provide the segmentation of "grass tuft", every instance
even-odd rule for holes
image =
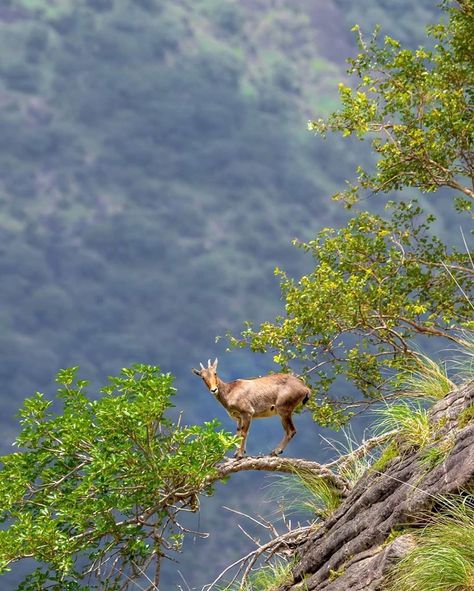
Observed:
[[[283,585],[293,583],[292,569],[295,562],[286,562],[278,558],[274,562],[266,564],[253,572],[243,586],[240,582],[236,582],[230,586],[222,588],[222,591],[275,591]]]
[[[456,350],[458,357],[451,361],[451,364],[456,372],[459,380],[464,383],[474,380],[474,331],[466,330],[462,330],[462,346]]]
[[[396,564],[387,579],[385,588],[389,591],[470,591],[474,590],[474,497],[470,496],[462,503],[446,502],[442,513],[434,517],[431,523],[418,533],[413,533],[417,544],[403,559]]]
[[[371,470],[378,472],[383,472],[388,465],[392,460],[400,455],[400,451],[397,442],[392,440],[383,450],[380,456],[371,466]]]
[[[405,392],[408,397],[420,397],[437,400],[444,398],[450,392],[456,388],[456,384],[448,377],[445,365],[439,364],[424,355],[419,369],[406,374],[402,382]]]
[[[361,443],[358,441],[350,428],[345,428],[341,429],[343,440],[331,440],[323,438],[339,455],[347,456],[346,460],[338,466],[338,473],[348,481],[351,486],[355,486],[362,476],[372,466],[372,458],[367,454],[361,456],[353,453],[360,447]]]
[[[250,583],[249,591],[268,591],[275,590],[285,583],[291,583],[293,579],[291,572],[294,563],[286,563],[280,560],[270,564],[266,565],[259,569],[252,577]]]
[[[396,430],[398,439],[410,447],[424,447],[430,440],[432,434],[427,410],[417,403],[400,402],[375,410],[374,413],[377,417],[376,423],[375,432],[381,434]]]
[[[303,470],[299,470],[291,475],[281,475],[271,484],[272,492],[269,499],[277,500],[282,504],[284,513],[288,515],[299,512],[310,512],[321,519],[326,519],[340,506],[342,499],[339,492],[322,478],[315,475],[309,471]]]
[[[455,441],[454,438],[447,437],[436,445],[422,450],[419,459],[420,464],[430,470],[445,462],[454,446]]]
[[[474,405],[470,405],[462,411],[460,413],[458,417],[458,425],[461,429],[465,427],[472,422],[474,422]]]

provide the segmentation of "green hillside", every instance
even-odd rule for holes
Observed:
[[[2,306],[2,378],[5,391],[22,395],[43,385],[58,366],[78,362],[91,377],[105,374],[133,359],[158,359],[165,367],[173,363],[177,351],[193,350],[189,358],[207,354],[215,334],[274,307],[276,298],[263,296],[273,287],[272,268],[291,254],[287,244],[294,235],[310,235],[331,217],[331,207],[321,199],[333,190],[339,167],[326,158],[327,148],[312,146],[300,106],[308,106],[310,86],[333,101],[337,68],[321,58],[316,60],[306,20],[288,10],[251,10],[229,5],[218,8],[208,1],[192,8],[185,3],[103,2],[70,4],[46,2],[11,3],[2,15],[0,133],[4,147],[0,159]],[[245,44],[254,22],[253,15],[263,29],[250,46]],[[315,175],[315,164],[323,154],[328,164]],[[294,48],[287,49],[294,29],[299,33]],[[203,310],[212,310],[212,318],[203,319]]]

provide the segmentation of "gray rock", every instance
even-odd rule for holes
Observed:
[[[408,450],[400,457],[393,459],[383,473],[367,471],[333,515],[296,550],[301,559],[293,570],[294,582],[281,588],[286,590],[329,591],[380,591],[382,581],[390,566],[407,552],[413,543],[411,536],[406,534],[387,544],[386,540],[393,529],[402,527],[420,520],[420,516],[432,511],[438,496],[458,493],[474,481],[474,427],[472,423],[463,428],[458,425],[459,414],[466,408],[474,403],[474,382],[451,393],[445,398],[434,405],[430,412],[430,419],[438,432],[437,446],[450,437],[452,448],[446,460],[432,469],[421,463],[419,450]],[[304,580],[304,586],[299,584]]]

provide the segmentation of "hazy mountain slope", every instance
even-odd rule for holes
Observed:
[[[211,346],[214,334],[239,325],[243,318],[271,312],[276,304],[262,297],[272,283],[272,266],[288,257],[288,242],[295,234],[311,234],[322,222],[329,222],[329,207],[320,201],[334,187],[328,173],[313,174],[314,151],[304,130],[305,120],[292,104],[301,94],[284,86],[302,82],[282,75],[287,63],[270,47],[244,51],[246,33],[225,36],[237,26],[230,16],[203,3],[199,10],[176,2],[153,9],[153,3],[116,2],[112,11],[110,2],[70,4],[70,11],[31,12],[13,2],[2,23],[3,52],[0,126],[3,148],[0,159],[2,212],[0,220],[2,246],[3,382],[6,392],[26,392],[41,386],[58,366],[79,362],[92,377],[100,376],[134,359],[155,359],[168,367],[182,347],[194,349],[194,356]],[[262,22],[263,38],[279,27]],[[211,319],[201,318],[205,309],[213,311]],[[207,336],[196,344],[196,333]]]

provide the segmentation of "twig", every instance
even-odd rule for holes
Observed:
[[[191,589],[189,585],[183,575],[179,569],[178,568],[177,572],[183,581],[186,586],[188,591],[191,591]]]
[[[243,567],[247,562],[247,566],[242,577],[240,588],[244,585],[252,567],[261,555],[265,553],[270,553],[274,555],[280,546],[291,544],[292,537],[296,539],[292,543],[296,543],[297,539],[306,535],[308,531],[314,528],[314,523],[283,534],[254,550],[233,563],[220,573],[213,582],[203,587],[201,591],[211,591],[229,570],[240,564],[240,568],[232,580],[227,586],[227,588],[235,581]]]
[[[268,522],[264,523],[249,515],[243,512],[230,508],[226,506],[223,506],[223,508],[229,511],[238,515],[240,515],[249,519],[254,522],[258,525],[266,529],[270,529],[270,524],[269,526]]]
[[[201,591],[210,591],[215,585],[218,582],[222,579],[224,575],[237,565],[242,564],[237,574],[234,578],[230,584],[235,580],[239,573],[242,569],[242,565],[246,560],[254,554],[254,550],[243,557],[237,560],[224,569],[213,582],[203,587]]]
[[[237,524],[237,526],[244,535],[248,538],[257,546],[261,545],[260,544],[260,541],[256,539],[250,534],[239,524]]]

